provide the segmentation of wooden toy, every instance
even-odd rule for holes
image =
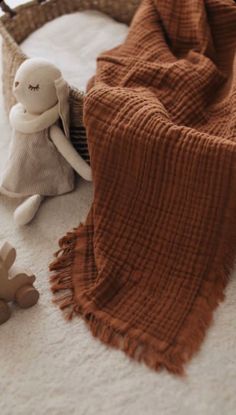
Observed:
[[[7,242],[6,241],[0,250],[0,324],[4,323],[9,319],[11,314],[11,310],[8,303],[14,301],[22,308],[28,308],[34,305],[38,302],[39,296],[39,292],[34,288],[33,284],[36,278],[30,271],[20,269],[14,265],[16,257],[16,249]]]

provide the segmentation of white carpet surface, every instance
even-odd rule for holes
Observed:
[[[122,352],[108,348],[92,337],[82,320],[76,317],[70,324],[64,321],[60,311],[52,304],[48,281],[48,264],[52,259],[52,254],[57,248],[57,239],[85,218],[92,200],[92,185],[79,180],[76,191],[70,194],[48,200],[43,204],[35,221],[21,230],[13,225],[12,214],[17,202],[0,195],[0,243],[7,239],[17,248],[19,264],[32,268],[37,277],[36,285],[41,295],[38,305],[29,310],[14,309],[11,319],[0,328],[0,415],[158,415],[235,415],[236,409],[236,274],[234,273],[226,291],[226,300],[220,306],[215,314],[214,324],[209,331],[199,353],[187,366],[187,378],[181,379],[165,372],[156,373],[145,367],[128,359]],[[0,93],[0,170],[4,164],[10,140],[10,129],[3,108],[1,90]]]

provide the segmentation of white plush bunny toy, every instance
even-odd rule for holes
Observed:
[[[69,86],[63,78],[59,69],[45,59],[33,58],[24,61],[17,71],[13,87],[13,92],[18,102],[10,111],[10,123],[13,128],[13,135],[10,148],[10,153],[0,183],[0,193],[13,197],[26,199],[17,208],[14,213],[15,222],[19,225],[25,225],[32,220],[45,196],[54,196],[72,191],[75,184],[73,169],[86,180],[92,180],[91,168],[80,156],[69,141]],[[63,131],[60,127],[60,120],[62,123]]]

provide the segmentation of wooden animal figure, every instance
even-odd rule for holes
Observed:
[[[33,284],[36,278],[30,271],[20,269],[13,265],[15,261],[16,257],[16,249],[7,242],[6,241],[0,250],[0,324],[4,323],[9,319],[11,314],[11,310],[8,303],[14,301],[22,308],[28,308],[34,305],[38,302],[39,292],[34,288]]]

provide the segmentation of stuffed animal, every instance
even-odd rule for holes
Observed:
[[[33,219],[41,203],[46,196],[55,196],[72,191],[75,185],[74,170],[87,181],[92,180],[91,168],[80,156],[69,141],[69,87],[58,68],[46,60],[39,58],[32,58],[24,61],[16,72],[13,88],[13,92],[18,102],[12,108],[9,115],[10,123],[13,128],[13,135],[8,159],[0,181],[0,193],[12,197],[25,199],[17,208],[14,213],[15,222],[19,225],[25,225]]]
[[[33,284],[35,280],[35,276],[31,272],[16,268],[13,264],[14,264],[16,257],[16,250],[6,241],[0,250],[0,324],[4,323],[9,319],[11,312],[8,302],[16,301],[21,308],[28,308],[34,305],[38,302],[39,295],[38,291],[34,288]]]

